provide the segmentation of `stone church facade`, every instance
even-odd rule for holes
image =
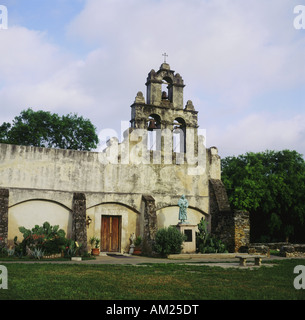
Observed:
[[[129,252],[131,234],[141,235],[144,241],[144,250],[150,254],[155,234],[159,228],[177,225],[179,212],[178,201],[183,194],[188,201],[187,219],[190,224],[197,225],[202,217],[209,222],[210,231],[227,243],[230,251],[236,251],[249,242],[249,217],[244,212],[231,212],[225,189],[221,181],[220,158],[216,147],[206,148],[203,137],[198,126],[198,113],[190,100],[184,105],[183,89],[185,85],[181,75],[173,71],[167,63],[163,63],[157,72],[153,70],[148,74],[146,100],[142,92],[138,92],[134,102],[131,106],[131,115],[130,128],[124,132],[124,139],[121,143],[116,138],[109,139],[106,149],[102,152],[89,152],[0,144],[0,235],[10,246],[15,236],[21,237],[18,227],[31,228],[46,221],[65,230],[68,236],[87,246],[89,237],[94,236],[101,238],[101,252]]]

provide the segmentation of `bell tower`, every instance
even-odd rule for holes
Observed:
[[[170,70],[170,66],[166,63],[163,63],[158,71],[151,70],[150,74],[149,72],[146,84],[147,88],[147,103],[150,104],[159,106],[163,105],[172,108],[183,109],[183,89],[185,86],[182,78],[179,73],[175,74],[173,70]],[[162,85],[166,85],[166,91],[162,91]]]
[[[181,153],[185,153],[187,148],[190,144],[188,140],[192,136],[195,141],[195,150],[197,150],[197,143],[198,113],[195,109],[191,100],[188,100],[184,107],[184,103],[183,90],[185,86],[181,75],[172,70],[167,62],[163,62],[158,71],[152,70],[149,72],[146,83],[147,90],[146,93],[146,102],[142,92],[138,92],[134,102],[131,106],[131,128],[138,129],[146,129],[148,133],[155,132],[155,138],[159,141],[154,145],[158,145],[158,150],[165,150],[169,153],[168,147],[165,147],[164,139],[164,132],[168,135],[170,132],[172,142],[171,147],[173,152]]]

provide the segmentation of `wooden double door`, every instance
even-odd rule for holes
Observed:
[[[120,251],[121,241],[121,217],[119,216],[107,216],[103,215],[102,217],[101,228],[101,251],[104,252],[118,252]]]

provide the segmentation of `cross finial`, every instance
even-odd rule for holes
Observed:
[[[166,57],[167,57],[169,56],[165,53],[161,55],[164,56],[164,63],[166,63]]]

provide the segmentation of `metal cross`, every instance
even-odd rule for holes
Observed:
[[[165,53],[161,55],[164,56],[164,63],[166,63],[166,57],[167,57],[169,56]]]

